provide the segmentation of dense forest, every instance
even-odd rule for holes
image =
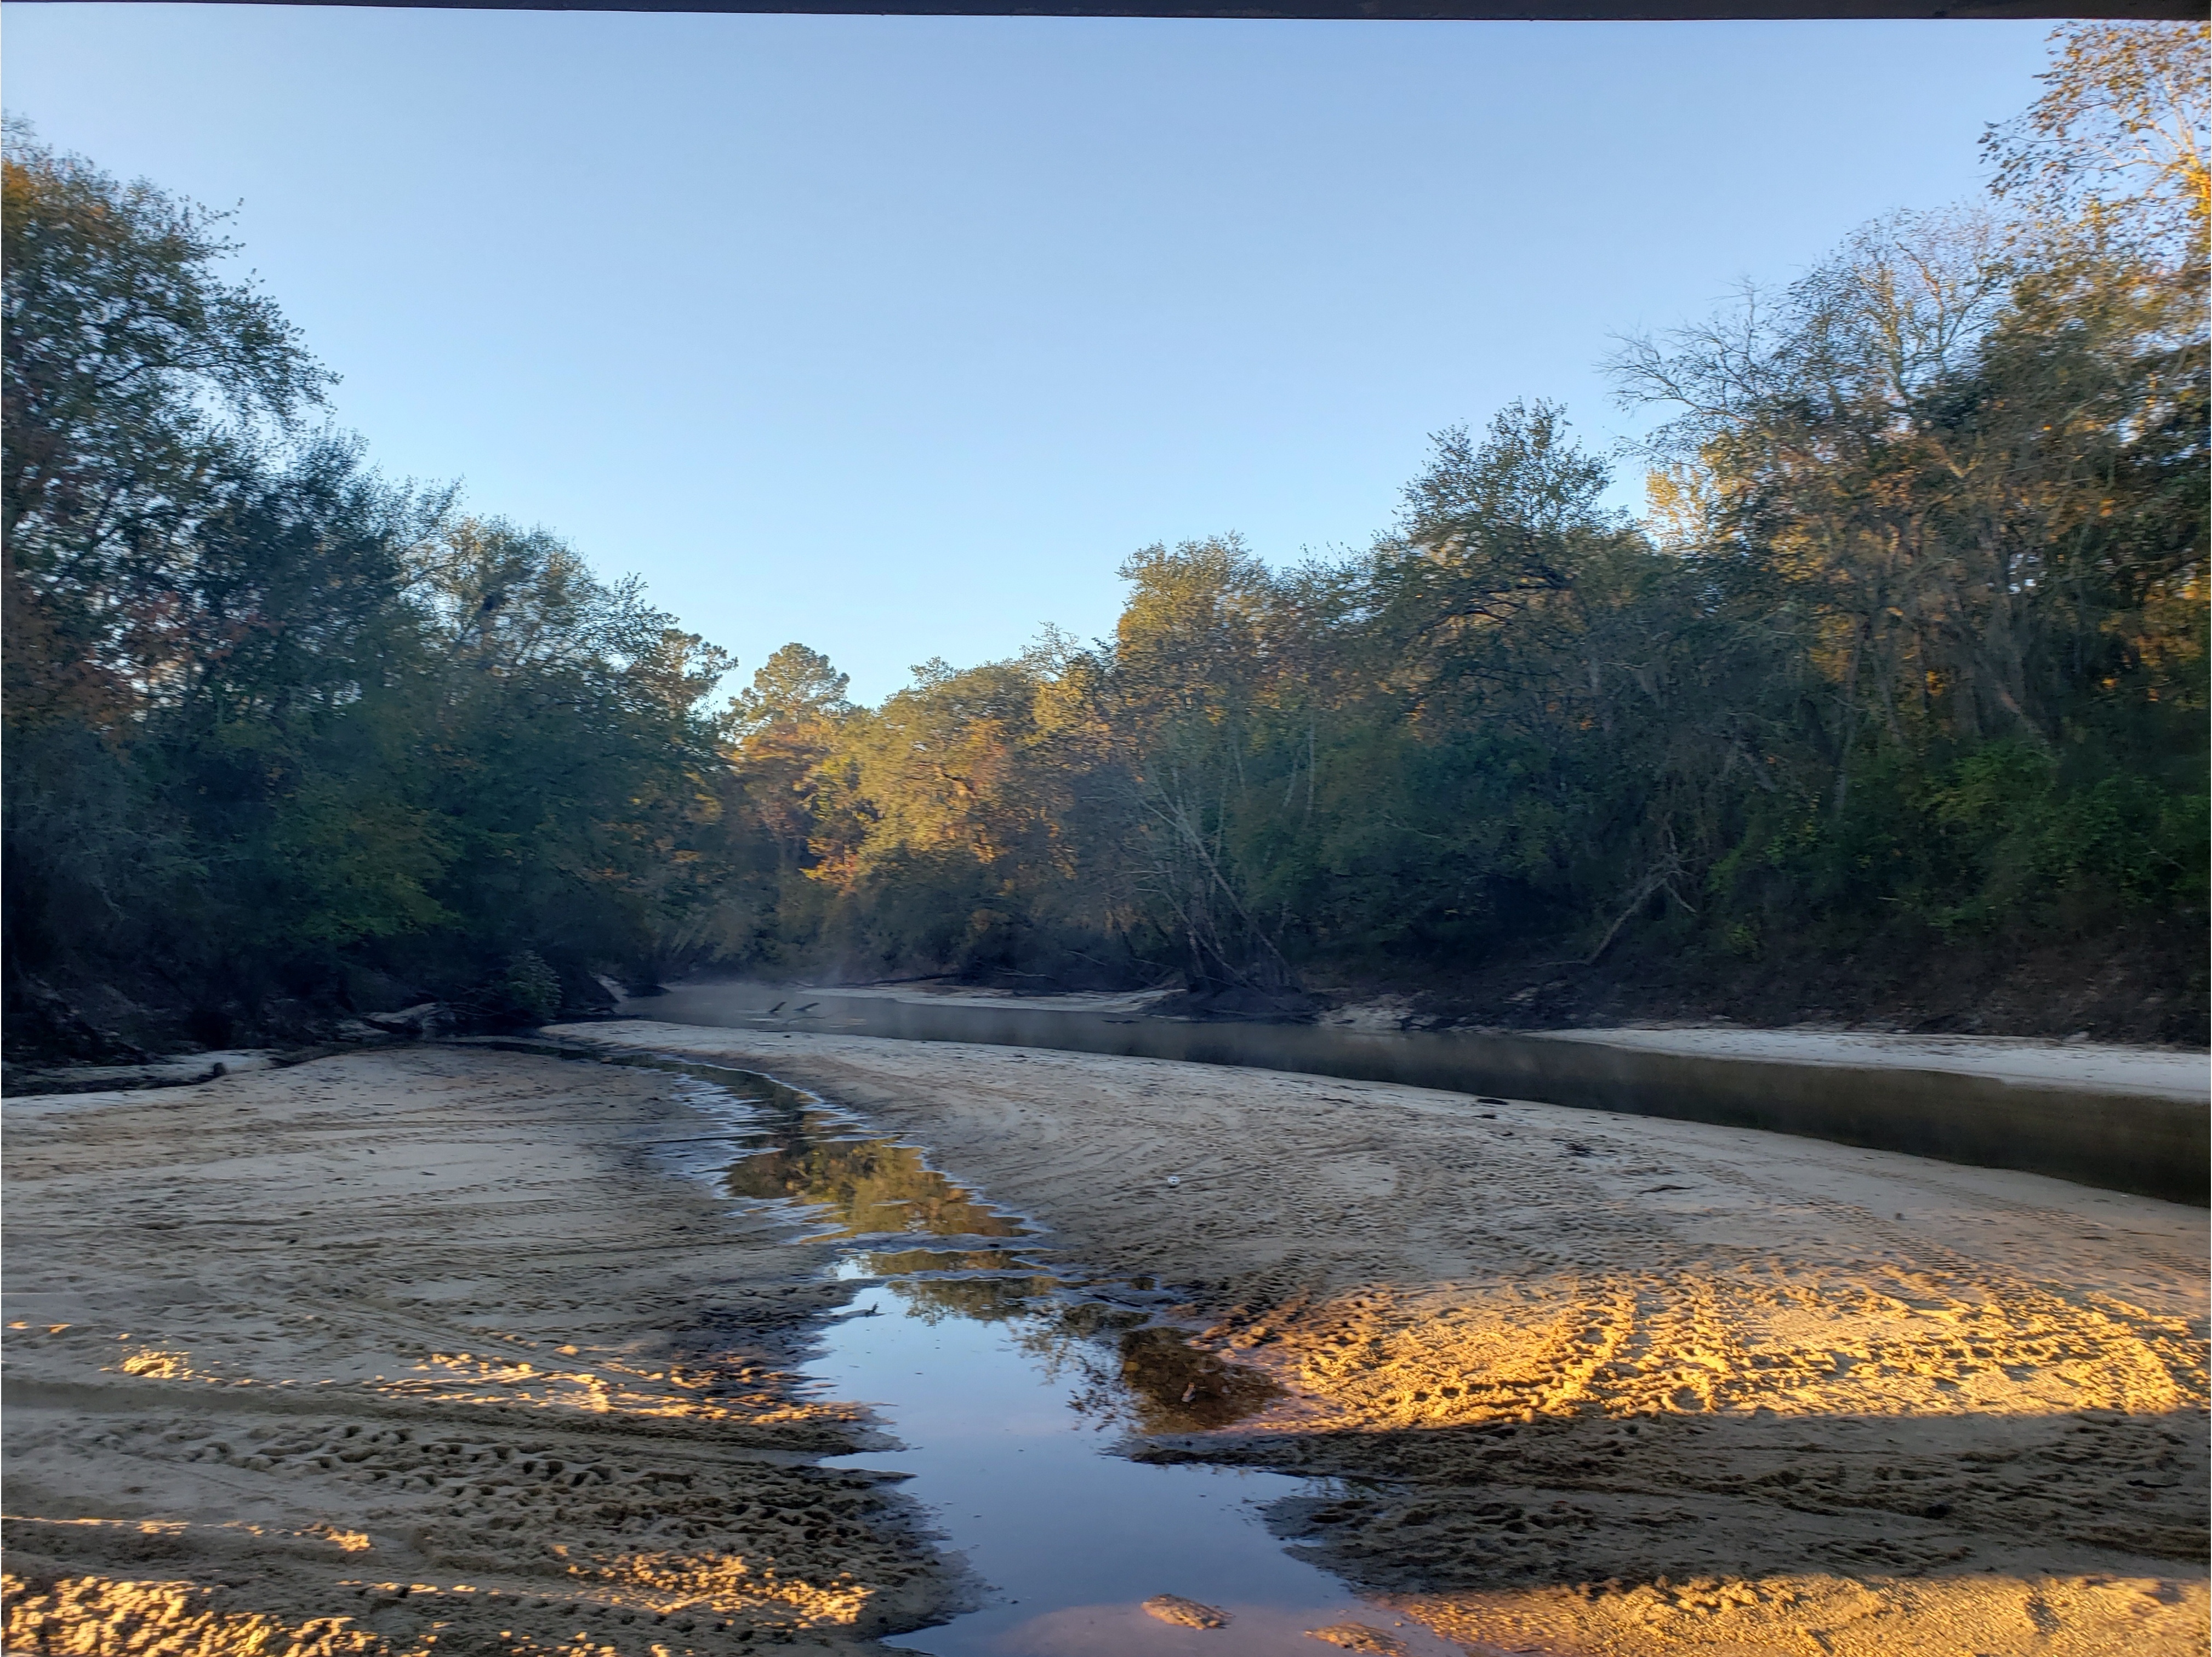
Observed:
[[[718,707],[730,660],[556,540],[385,482],[318,419],[328,379],[266,295],[223,279],[220,219],[9,131],[5,182],[6,986],[14,1050],[95,1058],[165,1041],[306,1039],[337,1016],[433,997],[489,1025],[603,1005],[602,986],[707,968],[847,980],[944,974],[1029,988],[1172,985],[1189,1011],[1296,1017],[1333,994],[1400,992],[1433,1017],[1535,1023],[1624,1013],[1891,1020],[1917,1027],[2204,1039],[2206,998],[2207,77],[2199,25],[2066,25],[2037,100],[1987,139],[1987,201],[1868,225],[1797,281],[1669,333],[1622,342],[1611,364],[1623,401],[1659,416],[1636,454],[1592,452],[1558,406],[1535,398],[1437,437],[1393,525],[1361,555],[1278,569],[1228,536],[1134,552],[1112,638],[1045,637],[1021,658],[963,670],[933,661],[877,708],[854,706],[833,664],[794,643]],[[1603,505],[1622,467],[1647,475],[1641,519]]]

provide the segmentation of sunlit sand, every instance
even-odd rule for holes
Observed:
[[[1154,1452],[1392,1483],[1360,1498],[1279,1514],[1296,1545],[1457,1640],[1559,1651],[1663,1649],[1685,1638],[1720,1648],[1880,1651],[2194,1649],[2203,1613],[2204,1212],[2043,1178],[1730,1129],[1322,1078],[1067,1053],[625,1023],[571,1034],[760,1065],[927,1142],[939,1165],[1049,1221],[1062,1247],[1187,1286],[1184,1312],[1212,1350],[1279,1381],[1281,1401],[1223,1432],[1156,1438]]]
[[[665,1072],[437,1047],[365,1053],[159,1092],[10,1104],[10,1647],[337,1654],[570,1650],[633,1657],[782,1648],[845,1654],[972,1603],[884,1463],[866,1392],[797,1382],[810,1331],[852,1290],[823,1269],[839,1250],[963,1316],[990,1315],[1039,1240],[1015,1212],[1048,1228],[1049,1254],[1159,1285],[1176,1325],[1123,1346],[1139,1460],[1207,1463],[1313,1479],[1265,1510],[1282,1544],[1376,1608],[1334,1621],[1424,1652],[1439,1637],[1473,1652],[2194,1652],[2205,1619],[2203,1211],[2057,1181],[1736,1130],[1280,1073],[1055,1053],[623,1023],[575,1027],[568,1035],[770,1072],[858,1116],[762,1132],[739,1162]],[[1019,1628],[1040,1652],[1274,1648],[1264,1603],[1224,1630],[1177,1628],[1141,1611],[1131,1603],[1042,1611]],[[729,1198],[799,1198],[802,1225]],[[686,1156],[720,1184],[678,1178]]]

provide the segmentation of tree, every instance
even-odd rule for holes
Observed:
[[[109,719],[120,711],[117,630],[155,623],[166,594],[162,548],[238,487],[268,427],[288,430],[320,399],[330,378],[307,354],[271,301],[246,285],[220,281],[211,267],[235,246],[216,234],[222,218],[141,182],[122,186],[79,158],[56,155],[18,121],[7,129],[0,238],[6,269],[4,369],[0,371],[0,537],[7,547],[12,708],[32,716],[73,688],[81,713],[99,702]],[[84,693],[96,681],[106,689],[88,701]]]
[[[810,867],[817,828],[812,809],[819,768],[836,746],[842,725],[857,712],[846,696],[849,677],[836,671],[828,658],[795,641],[779,649],[754,673],[749,689],[733,699],[729,712],[735,740],[732,756],[751,808],[770,836],[783,869]]]
[[[125,186],[11,130],[7,160],[5,499],[8,531],[7,975],[11,1007],[46,1007],[40,974],[125,983],[210,1041],[284,998],[337,999],[350,973],[381,968],[505,1017],[543,1009],[547,974],[580,987],[595,965],[629,969],[665,957],[728,884],[720,724],[700,709],[730,662],[646,601],[635,581],[605,583],[555,537],[459,514],[450,495],[392,489],[365,468],[360,444],[304,427],[327,379],[266,298],[213,274],[229,248],[208,215],[143,184]]]
[[[2208,167],[2208,143],[2212,140],[2212,25],[2097,21],[2064,23],[2051,36],[2054,62],[2041,77],[2046,90],[2024,114],[1986,130],[1982,144],[1995,169],[1993,193],[2024,203],[2039,220],[2071,222],[2087,217],[2154,250],[2159,261],[2175,267],[2203,263],[2209,215],[2212,217],[2212,167]]]

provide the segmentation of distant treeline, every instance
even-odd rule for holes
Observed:
[[[961,671],[936,663],[873,710],[818,653],[787,646],[720,715],[704,706],[726,660],[554,543],[383,485],[306,423],[323,381],[267,301],[209,274],[220,242],[193,211],[16,138],[7,171],[8,956],[11,998],[151,974],[212,1005],[343,999],[368,974],[524,1017],[602,971],[646,976],[707,965],[866,977],[938,972],[1046,985],[1163,983],[1285,1002],[1317,978],[1405,986],[1502,960],[1541,973],[1631,957],[1761,964],[2185,938],[2176,1006],[2202,1003],[2207,866],[2205,30],[2196,25],[2067,25],[2038,103],[1987,141],[1996,182],[1988,204],[1869,226],[1803,278],[1705,324],[1624,344],[1613,364],[1625,398],[1660,410],[1641,521],[1603,507],[1614,464],[1577,446],[1559,409],[1534,400],[1439,438],[1394,528],[1364,555],[1279,571],[1226,537],[1137,552],[1115,634]]]
[[[1991,143],[1998,197],[1990,206],[1870,226],[1800,281],[1703,325],[1626,344],[1613,364],[1626,397],[1661,410],[1644,522],[1602,508],[1611,472],[1542,402],[1509,408],[1480,434],[1443,434],[1395,529],[1364,555],[1277,572],[1227,538],[1145,549],[1122,567],[1131,595],[1110,641],[1048,640],[1023,659],[960,671],[933,665],[877,710],[848,707],[830,664],[795,646],[767,664],[738,707],[733,853],[750,872],[697,935],[705,950],[764,968],[1168,979],[1276,992],[1313,974],[1408,984],[1492,957],[1565,967],[1633,945],[1735,960],[2104,934],[2184,916],[2200,964],[2206,869],[2204,161],[2202,30],[2121,26],[2065,30],[2044,100]]]

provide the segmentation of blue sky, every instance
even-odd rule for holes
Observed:
[[[1111,627],[1121,558],[1141,545],[1236,530],[1271,561],[1364,543],[1387,524],[1434,430],[1534,394],[1558,398],[1600,446],[1632,429],[1597,368],[1616,334],[1706,313],[1742,278],[1784,282],[1866,218],[1978,191],[1978,134],[2033,99],[2045,25],[2021,22],[1443,24],[720,16],[55,3],[6,7],[5,103],[58,146],[224,207],[261,278],[343,380],[334,407],[389,475],[462,482],[471,507],[563,533],[608,573],[641,573],[658,601],[751,665],[793,638],[826,650],[873,701],[932,655],[964,665],[1016,652],[1047,622],[1091,635]]]

